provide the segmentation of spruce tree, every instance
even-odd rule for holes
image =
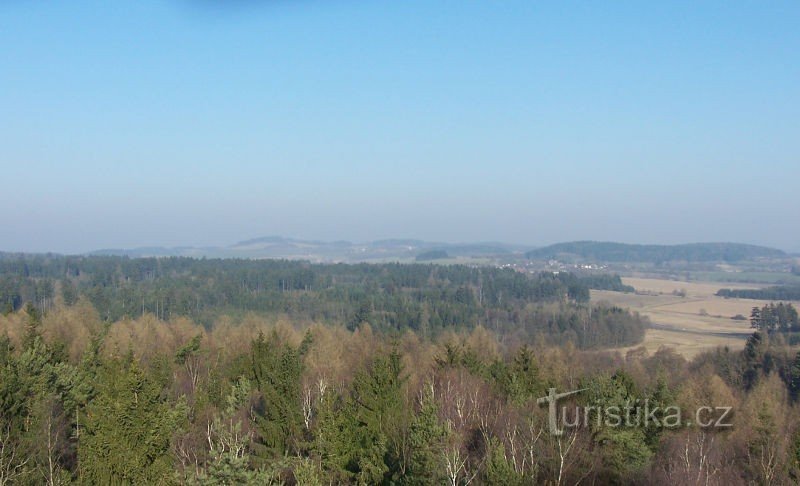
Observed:
[[[447,429],[441,422],[439,418],[439,406],[434,395],[433,385],[427,385],[420,401],[420,409],[413,419],[409,433],[409,440],[412,450],[407,480],[409,484],[423,485],[428,484],[440,484],[445,479],[443,473],[445,466],[443,458],[444,443],[447,435]]]
[[[99,375],[98,393],[87,409],[86,423],[81,432],[78,454],[80,462],[81,480],[91,484],[169,484],[173,477],[173,468],[170,450],[170,438],[181,416],[186,411],[181,407],[170,407],[162,397],[161,390],[135,362],[121,363],[117,361],[108,364]]]

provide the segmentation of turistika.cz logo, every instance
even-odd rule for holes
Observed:
[[[690,418],[684,418],[684,414],[679,406],[652,406],[649,399],[627,401],[624,406],[605,406],[601,404],[582,407],[561,407],[560,421],[563,428],[559,426],[558,400],[578,394],[588,389],[585,388],[557,394],[556,388],[549,388],[548,395],[537,400],[538,405],[549,405],[548,422],[549,431],[552,435],[561,436],[564,432],[564,428],[577,428],[591,425],[611,427],[653,427],[672,428],[696,426],[703,428],[725,428],[732,427],[732,406],[702,406],[697,408]]]

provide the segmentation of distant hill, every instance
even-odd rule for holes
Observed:
[[[278,236],[268,236],[238,242],[232,245],[215,247],[147,247],[128,249],[106,249],[90,252],[94,255],[117,255],[133,257],[155,257],[178,256],[220,258],[239,258],[254,259],[269,258],[299,260],[306,260],[314,262],[365,262],[414,261],[420,254],[435,250],[445,251],[449,257],[481,257],[503,255],[514,253],[521,255],[531,247],[499,243],[480,243],[454,244],[438,242],[429,242],[412,239],[388,239],[369,242],[357,243],[346,241],[336,241],[330,242],[289,238]]]
[[[465,257],[489,257],[516,254],[534,260],[558,260],[566,262],[645,262],[655,263],[671,261],[702,262],[736,262],[764,258],[789,258],[788,254],[780,250],[760,246],[732,243],[706,243],[671,245],[648,245],[585,241],[562,243],[532,250],[528,247],[494,242],[478,243],[453,243],[431,242],[409,239],[390,239],[359,243],[344,241],[334,241],[330,242],[270,236],[238,242],[230,246],[207,247],[148,247],[128,249],[108,249],[100,250],[90,253],[97,255],[124,255],[132,257],[148,257],[179,256],[221,258],[268,258],[299,259],[317,262],[362,262],[413,261],[426,252],[438,250],[444,251],[450,258]]]
[[[193,256],[188,253],[199,250],[191,247],[176,247],[172,248],[160,247],[141,247],[132,249],[102,249],[91,252],[90,255],[107,256],[128,256],[134,258],[138,257],[167,256]]]
[[[416,261],[420,262],[425,261],[429,261],[436,260],[445,259],[449,258],[449,254],[444,250],[440,249],[436,249],[423,252],[416,256]]]
[[[781,250],[753,245],[733,243],[703,243],[672,245],[649,245],[586,241],[559,243],[527,252],[526,257],[533,260],[588,261],[599,262],[634,262],[657,263],[671,261],[702,262],[734,262],[764,258],[787,258],[787,254]]]

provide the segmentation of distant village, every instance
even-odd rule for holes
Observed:
[[[557,274],[562,271],[576,273],[602,271],[608,270],[609,266],[605,264],[589,263],[567,263],[556,260],[549,260],[545,262],[530,260],[506,263],[498,265],[501,268],[510,268],[522,273],[536,273],[544,271],[549,271]]]

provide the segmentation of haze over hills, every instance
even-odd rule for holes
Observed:
[[[269,236],[241,241],[230,246],[212,247],[145,247],[129,249],[104,249],[91,252],[92,255],[122,255],[134,257],[155,256],[179,256],[221,258],[273,258],[300,259],[318,262],[360,262],[411,261],[421,253],[433,250],[443,250],[453,257],[472,257],[517,254],[521,255],[533,247],[493,242],[477,243],[451,243],[433,242],[411,239],[388,239],[359,243],[344,241],[331,241],[308,240],[273,236]]]
[[[669,261],[700,262],[736,262],[760,259],[784,259],[790,256],[782,250],[760,246],[736,243],[699,243],[672,245],[649,245],[586,241],[560,243],[540,248],[529,246],[493,242],[471,243],[452,243],[434,242],[412,239],[388,239],[365,242],[307,240],[274,236],[269,236],[241,241],[228,246],[210,247],[145,247],[129,249],[104,249],[89,253],[95,255],[122,255],[134,257],[155,256],[178,256],[220,258],[276,258],[309,260],[315,262],[365,262],[412,261],[431,252],[444,255],[448,258],[482,258],[491,257],[539,260],[557,260],[567,262],[631,262],[656,263]]]

